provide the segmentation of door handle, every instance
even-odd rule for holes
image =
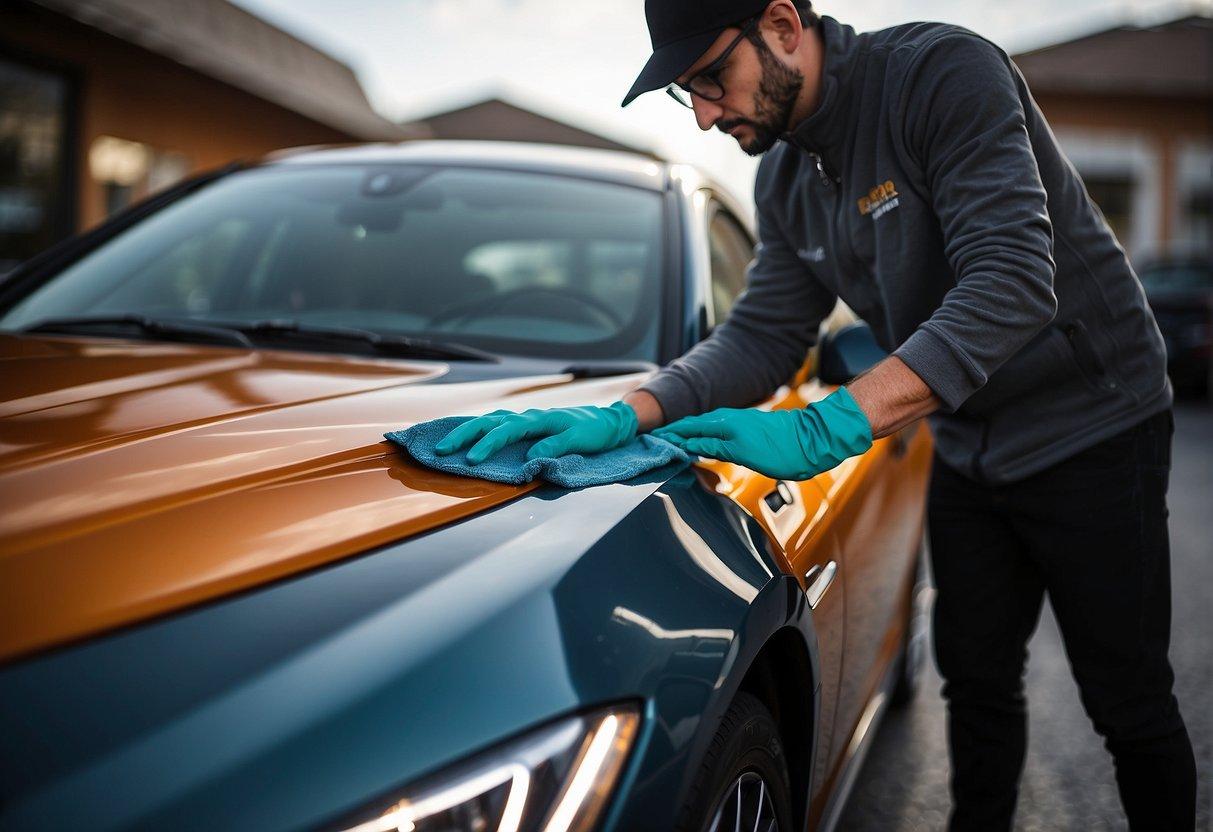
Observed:
[[[776,487],[770,492],[764,495],[764,500],[772,512],[777,512],[794,501],[795,497],[793,490],[786,482],[781,480],[776,482]]]
[[[805,578],[807,583],[806,594],[811,610],[816,608],[833,582],[837,571],[837,561],[829,561],[824,567],[819,564],[814,566],[806,573]]]

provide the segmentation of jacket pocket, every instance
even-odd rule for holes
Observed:
[[[1057,325],[1070,348],[1070,357],[1088,386],[1103,397],[1124,393],[1117,381],[1116,375],[1100,356],[1086,324],[1076,318]]]
[[[1075,362],[1086,381],[1097,388],[1102,389],[1114,386],[1104,364],[1094,347],[1088,329],[1082,321],[1076,319],[1058,325],[1066,340]]]

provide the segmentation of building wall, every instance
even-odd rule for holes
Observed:
[[[1075,93],[1034,92],[1034,96],[1057,136],[1065,153],[1088,183],[1094,198],[1098,189],[1120,179],[1128,183],[1131,214],[1117,231],[1129,255],[1141,255],[1175,245],[1210,244],[1209,216],[1198,212],[1213,190],[1213,100],[1158,96],[1117,96]]]
[[[161,57],[51,13],[8,3],[0,8],[0,46],[20,60],[24,52],[65,70],[76,80],[75,152],[77,227],[83,230],[106,218],[108,186],[96,180],[90,168],[90,152],[102,136],[146,145],[158,158],[170,162],[165,168],[186,173],[213,168],[237,159],[253,159],[281,147],[353,141],[350,136],[203,75]],[[131,195],[137,199],[147,187],[145,183]]]

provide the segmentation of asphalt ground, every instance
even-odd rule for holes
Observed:
[[[1213,402],[1186,400],[1175,404],[1176,427],[1169,494],[1173,611],[1170,658],[1176,673],[1176,694],[1194,745],[1199,775],[1198,831],[1213,830],[1213,621]],[[1028,676],[1029,746],[1014,829],[1024,832],[1118,832],[1129,829],[1120,806],[1111,760],[1082,708],[1052,613],[1047,603],[1030,646]],[[917,697],[907,709],[886,713],[838,827],[846,832],[903,832],[945,829],[950,803],[947,786],[949,772],[941,682],[931,655]]]

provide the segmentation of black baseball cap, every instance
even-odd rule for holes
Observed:
[[[626,106],[641,94],[665,87],[672,82],[706,52],[723,30],[763,11],[772,0],[646,0],[645,11],[653,49],[653,53],[620,106]]]

